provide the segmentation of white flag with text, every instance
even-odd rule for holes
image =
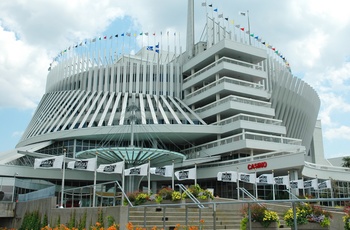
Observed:
[[[327,181],[324,181],[320,183],[318,183],[318,189],[320,190],[324,189],[331,188],[331,181],[329,180],[325,180]]]
[[[50,169],[57,168],[62,169],[63,159],[64,156],[63,155],[61,156],[45,158],[36,158],[34,164],[34,169],[40,168],[45,169]]]
[[[304,184],[303,180],[292,180],[294,181],[290,181],[290,188],[294,189],[298,189],[296,188],[300,189],[304,188]]]
[[[173,175],[173,165],[167,165],[169,166],[157,167],[151,167],[150,169],[150,173],[152,174],[161,176],[166,177],[172,177]]]
[[[192,179],[196,179],[196,168],[190,168],[192,169],[183,170],[175,172],[175,176],[176,176],[178,180],[185,180]]]
[[[124,175],[127,176],[146,176],[148,175],[148,171],[149,163],[147,163],[136,167],[134,167],[127,169],[124,170]]]
[[[218,172],[217,176],[217,180],[219,181],[228,182],[236,182],[237,180],[237,172],[232,171],[229,171],[225,172]]]
[[[122,174],[122,173],[124,162],[122,161],[123,162],[119,162],[111,164],[100,164],[98,168],[97,167],[97,172],[111,174],[113,173]]]
[[[256,180],[257,183],[272,184],[274,183],[273,175],[271,174],[263,174],[259,176]]]
[[[244,182],[249,183],[255,184],[256,182],[256,177],[255,173],[248,174],[244,173],[239,173],[239,178],[238,178],[239,180]]]
[[[274,180],[275,184],[280,185],[285,185],[288,190],[290,186],[289,176],[280,176],[278,177],[274,177]]]
[[[68,168],[75,170],[82,170],[91,171],[95,171],[96,167],[97,161],[96,157],[92,158],[79,160],[73,161],[72,161],[68,163]]]

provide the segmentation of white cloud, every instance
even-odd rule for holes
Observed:
[[[332,129],[328,129],[328,130],[324,132],[324,136],[328,139],[330,140],[337,139],[350,140],[350,127],[348,126],[343,126],[343,125],[337,128]]]

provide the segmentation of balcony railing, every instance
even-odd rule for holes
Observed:
[[[248,132],[244,132],[246,133],[241,133],[236,135],[210,142],[183,150],[182,153],[188,155],[192,153],[199,152],[203,150],[206,150],[221,146],[235,142],[237,142],[243,140],[249,140],[262,141],[271,143],[295,145],[300,146],[303,142],[299,139],[290,138],[279,136],[269,135],[256,133]]]
[[[194,110],[196,113],[200,113],[208,110],[218,106],[225,103],[233,101],[234,102],[236,102],[246,104],[263,107],[270,108],[271,108],[271,103],[269,102],[265,102],[257,100],[251,99],[249,99],[242,97],[230,95],[230,96],[224,98],[218,101],[216,101],[198,109]]]
[[[260,71],[264,71],[263,70],[261,66],[245,62],[234,59],[229,58],[225,57],[223,57],[218,60],[203,68],[195,73],[184,79],[183,83],[185,83],[190,80],[207,71],[219,64],[222,63],[229,63],[234,64],[252,69]]]
[[[217,122],[211,124],[214,125],[219,125],[221,126],[225,125],[238,121],[246,121],[258,123],[263,124],[267,124],[271,125],[282,126],[282,121],[280,120],[266,118],[257,116],[243,114],[239,114],[234,116]]]
[[[186,96],[186,99],[189,99],[206,91],[216,86],[224,83],[228,83],[246,87],[252,88],[260,90],[264,90],[264,86],[263,85],[254,83],[231,78],[227,77],[222,77],[224,78],[221,78],[217,81],[211,83],[191,93]]]

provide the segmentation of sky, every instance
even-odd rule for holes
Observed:
[[[29,123],[41,98],[44,94],[49,65],[60,52],[70,46],[85,40],[101,36],[125,33],[152,33],[169,32],[178,34],[179,44],[185,44],[187,5],[187,0],[168,1],[164,0],[134,0],[122,1],[106,0],[102,1],[86,0],[9,0],[0,2],[0,121],[2,121],[0,131],[0,152],[15,148],[22,134]],[[258,0],[195,0],[195,40],[198,41],[205,24],[205,15],[217,17],[221,14],[237,25],[247,28],[248,17],[238,13],[249,11],[250,31],[278,49],[289,62],[294,75],[302,79],[313,87],[320,96],[321,106],[318,118],[322,123],[325,157],[330,158],[350,155],[350,47],[349,43],[350,31],[350,2],[342,0],[291,0],[287,1],[275,0],[262,1]],[[137,45],[143,44],[138,36]],[[201,5],[206,2],[206,7]]]

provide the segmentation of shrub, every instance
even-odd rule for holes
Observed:
[[[171,200],[172,198],[172,194],[174,191],[174,190],[168,187],[163,187],[165,188],[160,189],[158,193],[158,195],[160,195],[161,196],[163,200]]]
[[[330,226],[330,221],[332,217],[331,213],[322,209],[320,206],[318,206],[311,204],[306,203],[304,204],[298,204],[296,208],[297,224],[300,225],[305,224],[309,222],[318,223],[323,227],[327,227]],[[294,222],[293,211],[291,207],[284,215],[284,219],[287,225],[291,227],[294,226]]]
[[[272,211],[267,209],[265,206],[261,206],[257,204],[254,204],[250,206],[251,217],[251,221],[254,222],[259,222],[264,228],[268,227],[271,223],[276,222],[279,224],[279,218],[277,212]],[[242,211],[243,215],[243,219],[241,221],[241,229],[245,230],[249,219],[248,218],[248,206],[245,206]]]

